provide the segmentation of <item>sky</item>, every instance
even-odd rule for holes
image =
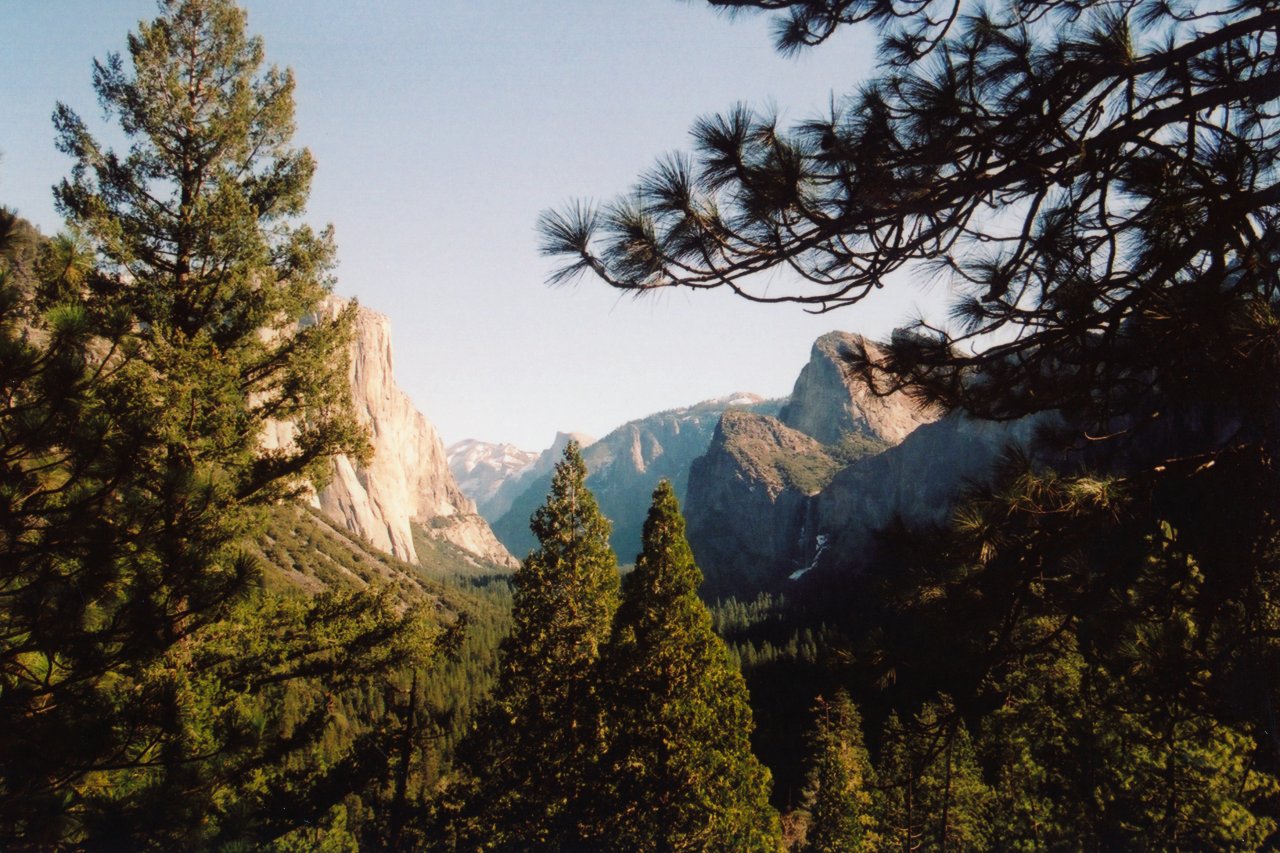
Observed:
[[[297,145],[309,148],[319,163],[306,218],[314,225],[333,224],[339,248],[336,291],[391,318],[397,381],[450,444],[470,437],[540,450],[561,430],[601,436],[630,419],[740,391],[787,395],[817,336],[837,328],[880,337],[909,317],[929,290],[888,286],[869,302],[816,317],[798,306],[749,304],[726,293],[665,290],[639,299],[587,278],[575,286],[551,288],[544,283],[555,262],[537,254],[537,214],[579,198],[606,202],[623,193],[664,153],[689,149],[693,121],[741,103],[777,110],[786,125],[819,115],[873,70],[873,34],[855,29],[793,59],[774,53],[764,16],[724,17],[701,3],[659,0],[241,0],[272,64],[292,68],[296,77]],[[127,33],[157,12],[154,0],[0,0],[0,80],[0,201],[51,234],[60,228],[50,188],[70,171],[70,160],[56,150],[50,117],[57,101],[72,106],[101,138],[113,138],[91,87],[92,60],[125,50]]]

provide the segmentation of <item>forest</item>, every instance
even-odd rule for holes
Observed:
[[[881,394],[907,392],[922,405],[998,423],[1034,418],[1036,438],[962,493],[944,525],[890,524],[867,569],[798,585],[793,595],[708,601],[673,487],[654,491],[639,555],[614,555],[576,443],[567,447],[530,527],[538,543],[509,578],[452,574],[446,548],[418,567],[371,555],[304,505],[339,454],[366,459],[371,449],[345,386],[354,309],[318,310],[335,285],[336,240],[304,220],[315,160],[294,142],[293,74],[272,65],[234,0],[160,0],[158,16],[129,35],[127,54],[94,61],[93,88],[127,150],[108,148],[67,105],[53,113],[59,148],[75,165],[53,192],[66,228],[50,237],[0,209],[0,848],[12,850],[1236,850],[1280,847],[1280,271],[1276,241],[1280,10],[1273,2],[862,0],[708,0],[729,15],[769,14],[780,52],[817,50],[841,28],[866,27],[879,41],[879,75],[831,106],[829,117],[790,126],[744,106],[695,121],[695,151],[662,159],[618,200],[548,209],[537,226],[557,284],[583,277],[633,294],[718,287],[749,300],[851,312],[902,269],[946,278],[951,302],[876,348],[848,353],[846,370]],[[283,584],[281,566],[308,580]]]

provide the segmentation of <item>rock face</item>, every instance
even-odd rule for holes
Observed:
[[[751,394],[736,394],[684,408],[659,413],[623,425],[595,443],[585,446],[582,454],[588,470],[587,484],[595,495],[604,514],[613,522],[612,545],[622,563],[630,562],[640,550],[642,525],[647,514],[652,492],[660,480],[669,479],[681,500],[687,492],[690,464],[706,451],[719,418],[726,410],[738,408],[775,411],[778,404]],[[529,530],[529,516],[544,502],[550,483],[552,466],[559,460],[568,437],[560,434],[555,445],[541,456],[532,473],[519,481],[523,491],[513,502],[507,513],[494,524],[494,532],[513,553],[525,554],[537,544]]]
[[[977,420],[954,413],[934,423],[922,426],[896,447],[854,462],[838,472],[827,487],[814,497],[807,515],[806,527],[797,533],[802,538],[800,556],[809,568],[858,572],[874,557],[875,534],[896,517],[918,524],[944,523],[964,485],[987,479],[1000,455],[1011,446],[1030,446],[1039,421],[1030,417],[1010,423]]]
[[[475,504],[461,491],[450,472],[443,444],[434,426],[418,411],[394,380],[389,319],[363,307],[356,312],[349,371],[353,402],[359,420],[368,428],[373,452],[365,465],[343,455],[335,459],[332,481],[315,496],[315,503],[326,516],[379,549],[409,563],[419,563],[411,525],[421,525],[434,538],[445,540],[483,561],[502,567],[513,567],[516,563],[476,511]],[[330,296],[322,310],[335,315],[346,302]],[[286,440],[287,428],[268,438],[268,442]]]
[[[865,342],[853,335],[831,333],[820,338],[777,420],[727,411],[705,456],[693,463],[685,508],[691,545],[706,578],[703,597],[750,597],[762,590],[783,590],[812,571],[857,571],[872,558],[876,533],[895,517],[919,523],[944,521],[964,483],[985,477],[1002,451],[1010,444],[1029,444],[1036,425],[1031,420],[1002,425],[953,415],[936,421],[903,394],[878,398],[842,371],[842,351]],[[874,359],[877,348],[865,344]]]
[[[800,372],[788,403],[778,416],[784,424],[829,445],[838,443],[850,433],[880,440],[890,444],[897,444],[918,427],[933,420],[934,416],[920,408],[907,395],[900,393],[877,397],[861,380],[848,376],[845,369],[846,353],[863,346],[874,361],[882,352],[879,347],[856,334],[834,331],[821,337],[814,343],[809,361]]]
[[[497,444],[468,439],[449,446],[446,450],[449,467],[460,489],[475,502],[478,512],[490,522],[497,520],[510,508],[511,501],[517,496],[512,488],[504,488],[509,482],[522,480],[539,458],[539,453],[522,450],[510,444]]]
[[[811,498],[825,478],[838,467],[819,442],[772,417],[730,410],[722,416],[706,453],[692,463],[689,476],[689,499],[685,509],[690,543],[705,579],[701,594],[710,601],[743,591],[773,588],[777,577],[798,568],[798,531],[803,527]]]
[[[533,462],[516,475],[505,479],[494,492],[489,504],[502,510],[500,514],[486,516],[496,535],[513,554],[526,554],[532,538],[528,530],[529,516],[545,497],[545,487],[540,494],[530,486],[535,482],[549,484],[554,466],[560,459],[569,441],[576,441],[583,449],[595,443],[594,438],[583,433],[571,432],[557,432],[552,444],[535,457]]]
[[[707,599],[732,596],[748,598],[760,591],[779,591],[813,571],[857,572],[873,560],[877,533],[896,517],[915,524],[944,522],[964,485],[984,479],[1006,447],[1030,444],[1037,424],[1030,419],[1008,424],[978,421],[956,414],[918,428],[899,444],[848,462],[833,458],[823,446],[771,419],[729,414],[724,418],[707,454],[693,464],[686,512],[690,543],[707,580],[702,592]]]

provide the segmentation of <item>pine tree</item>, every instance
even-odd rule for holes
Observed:
[[[618,576],[616,558],[608,544],[610,527],[585,484],[587,472],[576,442],[570,442],[555,470],[548,499],[535,513],[530,524],[539,544],[515,574],[511,635],[502,643],[498,678],[490,703],[462,748],[464,766],[474,780],[451,832],[465,842],[487,848],[514,849],[574,847],[585,833],[583,811],[594,794],[588,787],[603,751],[597,664],[617,605]]]
[[[607,765],[606,811],[601,820],[603,841],[619,850],[773,850],[781,843],[778,816],[768,801],[770,775],[750,751],[752,720],[744,679],[730,661],[726,646],[712,631],[711,616],[696,594],[702,578],[685,537],[685,527],[672,486],[664,480],[654,492],[652,506],[644,527],[643,550],[627,579],[605,662],[610,744]]]
[[[839,31],[865,23],[879,31],[879,73],[843,98],[833,98],[830,113],[786,129],[775,115],[741,106],[694,123],[695,154],[664,159],[614,205],[577,204],[542,217],[543,251],[564,260],[552,282],[590,274],[617,288],[645,292],[670,287],[723,288],[740,297],[766,303],[793,302],[823,310],[855,305],[884,287],[908,289],[913,268],[948,275],[953,286],[950,305],[891,342],[886,360],[861,366],[874,384],[905,387],[947,405],[1002,419],[1034,411],[1074,409],[1094,437],[1140,426],[1136,419],[1169,410],[1148,392],[1227,404],[1249,423],[1250,455],[1277,417],[1276,404],[1258,405],[1253,391],[1275,386],[1278,361],[1270,341],[1280,286],[1275,260],[1275,227],[1280,191],[1273,177],[1280,153],[1273,7],[1219,3],[1184,11],[1180,6],[1042,0],[965,6],[944,0],[708,0],[708,5],[735,10],[773,10],[779,49],[789,53],[822,43]],[[1197,452],[1234,455],[1237,445],[1201,435]]]
[[[910,851],[921,849],[924,834],[923,823],[924,812],[910,733],[896,712],[891,712],[884,726],[876,772],[881,785],[877,799],[879,817],[885,836],[885,850]]]
[[[315,165],[308,150],[293,148],[293,75],[273,67],[262,72],[263,42],[246,34],[246,15],[230,0],[161,0],[161,15],[129,36],[130,70],[118,53],[94,64],[94,85],[104,112],[116,116],[131,145],[125,157],[101,146],[75,111],[59,103],[54,116],[59,148],[75,160],[72,175],[55,189],[56,202],[72,227],[86,237],[96,257],[92,281],[80,296],[92,309],[126,316],[139,349],[131,381],[148,382],[147,393],[129,399],[128,417],[142,424],[157,452],[138,461],[155,494],[136,497],[161,518],[157,550],[165,551],[163,573],[183,562],[199,562],[253,525],[241,507],[264,505],[326,478],[330,455],[363,448],[346,389],[345,350],[351,309],[333,320],[316,311],[331,289],[334,248],[331,228],[318,234],[301,221]],[[271,421],[291,423],[292,445],[268,452],[261,447],[262,430]],[[204,509],[217,506],[217,524]]]
[[[948,697],[942,697],[937,703],[926,703],[912,721],[903,724],[895,713],[890,716],[884,729],[879,767],[880,807],[886,850],[969,850],[985,848],[989,829],[990,789],[985,785],[971,738]]]
[[[813,763],[804,805],[809,817],[804,850],[814,853],[830,853],[874,850],[879,842],[873,810],[872,793],[875,783],[871,762],[863,741],[862,720],[857,708],[845,691],[839,691],[830,701],[819,696],[814,705],[815,729],[812,736]]]
[[[292,78],[273,68],[262,73],[262,42],[245,34],[245,15],[229,0],[165,0],[158,17],[129,38],[129,66],[116,54],[95,65],[94,82],[101,104],[131,143],[125,156],[101,146],[76,114],[61,104],[54,115],[61,149],[76,160],[72,176],[55,190],[71,235],[46,242],[20,288],[3,288],[4,391],[0,516],[4,537],[0,705],[0,844],[229,843],[285,830],[263,825],[266,804],[252,786],[281,773],[297,793],[318,782],[318,769],[297,760],[331,732],[321,680],[360,690],[395,666],[423,662],[433,643],[414,613],[400,614],[376,594],[292,604],[264,594],[242,543],[259,532],[265,507],[324,480],[330,455],[364,447],[345,389],[346,318],[330,321],[314,311],[331,286],[332,240],[300,224],[313,166],[308,152],[292,148]],[[261,437],[271,421],[291,424],[291,444],[264,450]],[[305,727],[286,722],[285,694],[306,698]],[[229,648],[228,635],[251,639],[254,645]]]
[[[1207,695],[1211,662],[1229,660],[1225,647],[1235,644],[1234,631],[1204,622],[1196,607],[1205,581],[1195,561],[1179,549],[1173,530],[1165,524],[1161,532],[1147,537],[1138,577],[1120,607],[1130,614],[1119,619],[1114,611],[1063,619],[1038,619],[1019,627],[1018,643],[1029,650],[1022,661],[1007,667],[990,685],[1003,700],[987,720],[983,748],[999,775],[994,825],[999,846],[1022,850],[1077,845],[1090,849],[1258,849],[1275,827],[1266,802],[1278,789],[1274,775],[1252,765],[1256,744],[1247,729],[1214,709]]]

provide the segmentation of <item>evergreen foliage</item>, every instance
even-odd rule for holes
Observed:
[[[55,193],[71,232],[48,242],[4,216],[5,250],[0,285],[0,378],[7,407],[0,414],[0,567],[0,843],[7,848],[198,847],[273,843],[310,819],[346,826],[343,800],[372,779],[369,769],[348,767],[364,720],[374,723],[382,709],[368,703],[400,669],[424,667],[439,645],[425,613],[378,591],[335,592],[310,599],[264,592],[248,543],[262,532],[266,508],[325,478],[330,455],[364,448],[345,390],[346,318],[327,319],[317,310],[330,285],[331,239],[299,224],[313,167],[308,153],[292,149],[292,80],[286,72],[261,71],[262,45],[244,33],[245,15],[228,0],[173,0],[129,38],[129,66],[117,55],[95,66],[94,84],[105,112],[116,117],[131,146],[123,156],[100,146],[79,117],[60,104],[54,117],[61,147],[77,164]],[[290,425],[291,441],[272,450],[262,444],[271,423]],[[365,717],[353,727],[340,708]]]
[[[946,276],[953,290],[948,310],[895,335],[881,356],[854,352],[850,368],[879,393],[907,390],[922,401],[998,422],[1034,416],[1041,429],[1031,458],[1012,458],[986,488],[966,496],[943,531],[892,529],[871,573],[851,583],[841,624],[857,654],[854,694],[891,722],[881,752],[891,829],[903,846],[1249,849],[1274,843],[1277,693],[1280,508],[1280,277],[1277,266],[1277,7],[1262,3],[1034,2],[711,0],[720,9],[773,11],[779,48],[789,52],[825,41],[841,29],[865,21],[880,33],[881,72],[821,118],[785,130],[773,116],[741,107],[695,124],[696,155],[661,162],[627,199],[600,209],[585,205],[543,215],[544,250],[565,260],[556,282],[588,272],[616,287],[644,291],[673,286],[724,287],[750,300],[797,302],[821,311],[857,303],[907,270]],[[943,821],[923,804],[940,783],[932,768],[943,745],[963,764],[962,720],[981,721],[995,796],[981,796],[991,820]],[[789,292],[765,271],[796,271]],[[955,711],[932,705],[940,691],[956,697]]]
[[[889,274],[919,267],[951,277],[950,313],[895,337],[882,363],[861,365],[867,378],[885,390],[901,386],[945,405],[1004,420],[1034,411],[1068,409],[1099,437],[1170,415],[1150,394],[1203,405],[1232,405],[1276,377],[1275,308],[1280,287],[1275,256],[1277,133],[1274,9],[1271,4],[1083,3],[1066,0],[987,4],[940,0],[913,3],[872,0],[709,0],[722,9],[777,11],[779,46],[789,51],[822,42],[844,27],[868,21],[880,32],[881,73],[817,118],[788,131],[772,116],[741,107],[695,123],[696,156],[668,158],[639,180],[635,193],[601,209],[583,203],[542,217],[543,250],[565,261],[553,282],[591,273],[613,286],[642,292],[673,286],[720,287],[761,302],[796,302],[822,311],[856,303],[883,286],[905,286]],[[1257,427],[1275,423],[1276,403],[1251,400],[1250,412],[1231,410]],[[781,287],[769,270],[795,271],[791,289]],[[1189,452],[1225,453],[1219,442]]]
[[[879,842],[872,798],[876,782],[869,755],[864,745],[861,715],[846,692],[840,691],[830,701],[819,697],[814,706],[815,729],[812,734],[810,784],[805,796],[805,810],[809,813],[804,849],[808,853],[854,853],[876,849]]]
[[[462,761],[471,782],[450,831],[464,845],[511,849],[572,847],[590,833],[585,812],[595,792],[589,787],[604,749],[597,662],[606,643],[617,604],[618,576],[616,558],[608,544],[610,527],[585,484],[586,470],[576,442],[570,442],[556,467],[547,501],[534,514],[530,524],[540,544],[515,574],[511,634],[501,645],[499,671],[490,703],[463,747]]]
[[[644,547],[626,583],[605,662],[609,751],[606,759],[609,791],[604,803],[604,837],[609,844],[620,850],[776,850],[780,841],[778,819],[768,802],[770,776],[751,753],[749,736],[753,726],[745,683],[712,628],[710,614],[696,595],[702,579],[687,542],[677,500],[670,484],[664,480],[654,492],[653,504],[644,528]]]
[[[888,850],[965,850],[988,849],[990,791],[984,782],[971,739],[949,699],[943,696],[938,702],[926,703],[915,717],[904,722],[895,714],[891,714],[884,729],[878,771],[882,828]]]
[[[1092,629],[1043,619],[1020,627],[1020,639],[1031,651],[994,686],[1005,700],[988,718],[984,740],[999,774],[997,822],[1007,847],[1080,843],[1090,848],[1171,849],[1258,849],[1275,829],[1275,820],[1255,811],[1280,789],[1274,776],[1253,766],[1255,742],[1245,727],[1205,703],[1211,696],[1207,654],[1222,662],[1230,657],[1220,645],[1226,638],[1199,620],[1194,610],[1204,579],[1194,561],[1179,551],[1169,527],[1150,539],[1141,574],[1126,603],[1139,607],[1139,617],[1121,622],[1115,637],[1095,637]]]
[[[712,616],[695,595],[700,582],[671,485],[655,491],[640,555],[619,599],[616,562],[577,447],[571,444],[531,525],[538,542],[512,583],[446,590],[422,572],[373,558],[280,505],[325,478],[329,456],[364,448],[344,387],[348,314],[327,312],[333,236],[300,224],[314,163],[293,145],[292,77],[270,67],[232,0],[162,0],[160,15],[93,71],[98,98],[130,143],[124,154],[105,149],[72,110],[56,108],[59,147],[77,163],[55,194],[70,230],[52,240],[0,210],[0,806],[0,845],[7,849],[776,849],[782,841],[766,770],[750,752],[754,718],[763,755],[795,774],[801,714],[814,695],[811,773],[796,820],[809,850],[1257,849],[1276,844],[1280,646],[1280,479],[1276,478],[1280,361],[1275,231],[1277,10],[1271,5],[1034,2],[990,7],[849,0],[712,0],[720,8],[779,10],[778,45],[793,51],[862,20],[881,28],[886,72],[824,118],[788,132],[745,108],[698,123],[699,162],[669,160],[644,180],[634,202],[543,217],[546,250],[570,258],[559,280],[589,269],[620,288],[727,286],[745,297],[831,308],[859,301],[895,270],[920,261],[952,276],[958,296],[946,325],[922,323],[855,367],[879,392],[899,390],[987,419],[1039,414],[1046,440],[1034,460],[1012,455],[942,530],[887,530],[876,567],[826,602],[723,602]],[[838,465],[880,448],[848,441],[819,460],[776,460],[789,481],[816,490]],[[785,264],[802,273],[799,292],[757,294],[749,276]],[[872,771],[858,708],[883,727]],[[448,572],[456,554],[434,549],[429,572]],[[289,441],[268,449],[262,436],[282,424]]]

